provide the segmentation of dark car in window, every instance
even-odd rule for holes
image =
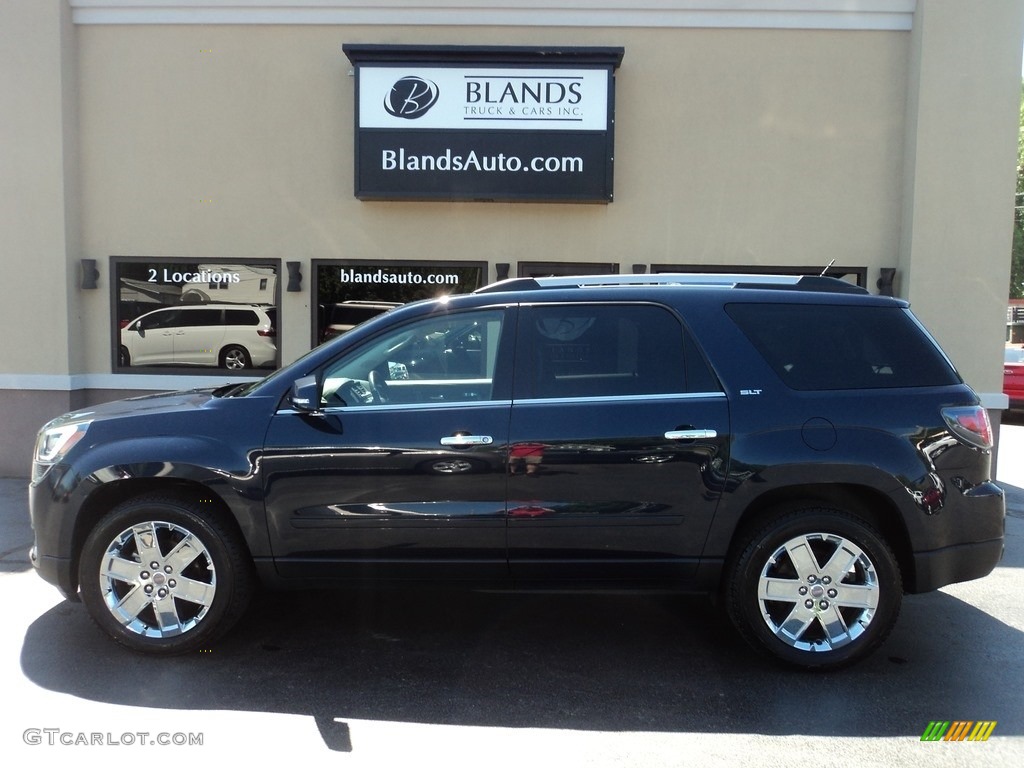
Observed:
[[[346,333],[357,325],[401,305],[396,302],[350,300],[321,306],[320,311],[322,329],[319,341],[324,342]]]
[[[408,304],[368,321],[258,382],[123,401],[64,415],[39,431],[29,498],[35,535],[32,559],[41,576],[84,604],[101,629],[131,649],[160,654],[204,649],[239,618],[257,584],[275,587],[406,584],[517,590],[697,591],[715,596],[737,633],[770,657],[801,668],[832,669],[861,659],[881,644],[895,624],[903,596],[987,575],[1002,555],[1005,503],[991,475],[992,430],[978,399],[902,300],[869,295],[838,280],[763,276],[617,276],[519,279],[486,287],[473,294]]]

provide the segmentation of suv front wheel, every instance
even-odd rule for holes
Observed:
[[[896,622],[901,604],[902,586],[899,568],[891,548],[872,527],[843,511],[817,508],[799,508],[780,515],[741,543],[728,571],[725,586],[725,607],[734,626],[751,645],[790,665],[808,669],[832,669],[848,665],[870,654],[885,640]]]
[[[89,535],[80,554],[79,579],[82,600],[98,626],[117,641],[133,649],[158,654],[175,654],[204,649],[234,623],[247,606],[252,580],[249,558],[238,536],[205,513],[197,503],[149,495],[123,503],[102,519]]]

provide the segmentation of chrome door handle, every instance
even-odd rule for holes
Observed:
[[[716,430],[710,429],[689,429],[685,430],[668,431],[664,434],[665,438],[671,440],[684,440],[707,439],[718,437]]]
[[[440,438],[440,444],[447,447],[454,447],[459,448],[483,445],[489,445],[493,443],[493,437],[484,435],[468,435],[462,434],[449,437]]]

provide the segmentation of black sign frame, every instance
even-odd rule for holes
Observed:
[[[560,48],[531,47],[411,46],[348,44],[342,47],[355,69],[355,126],[354,195],[361,200],[549,202],[609,203],[613,201],[615,73],[624,55],[623,47],[582,47]],[[540,83],[524,82],[528,92],[508,93],[507,104],[498,91],[490,103],[503,102],[506,113],[530,102],[537,119],[479,116],[465,116],[459,126],[426,127],[415,120],[438,99],[436,84],[416,73],[425,70],[458,75],[458,70],[473,73],[464,77],[512,81],[521,72],[524,80],[544,81],[545,95],[540,95]],[[580,89],[599,88],[603,76],[607,93],[598,93],[605,106],[595,127],[597,109],[591,109],[587,120],[556,116],[557,106],[545,100],[554,92],[566,104],[581,101]],[[391,125],[363,124],[364,69],[379,75],[376,89],[366,93],[366,103],[381,106],[397,119]],[[405,101],[414,107],[401,116],[386,88],[397,89],[401,82],[417,94]]]

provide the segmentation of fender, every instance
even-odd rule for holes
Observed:
[[[30,486],[30,507],[41,574],[69,597],[75,592],[77,548],[108,505],[117,503],[131,485],[137,490],[140,484],[157,491],[160,484],[187,483],[212,493],[234,518],[255,560],[269,556],[270,551],[259,466],[267,420],[262,416],[270,401],[253,399],[248,402],[240,399],[228,404],[210,401],[207,406],[173,413],[179,428],[162,433],[159,420],[147,420],[148,435],[130,434],[133,419],[103,419],[102,406],[87,432],[88,450],[74,452],[67,462],[53,466],[39,483]],[[86,514],[72,514],[70,510],[84,510]]]
[[[908,536],[907,526],[915,526],[916,535],[925,536],[923,518],[943,508],[950,490],[923,448],[914,449],[910,441],[900,440],[880,430],[848,428],[835,430],[834,444],[826,450],[811,448],[801,430],[783,430],[759,433],[738,437],[735,442],[728,480],[705,546],[705,557],[724,557],[728,552],[741,518],[804,492],[808,498],[829,498],[836,504],[837,493],[862,494],[859,501],[886,499],[893,523],[899,526],[902,536]],[[874,456],[875,465],[864,465],[863,456]],[[822,492],[826,486],[833,486],[832,493]],[[921,439],[919,446],[929,444],[929,439]]]

